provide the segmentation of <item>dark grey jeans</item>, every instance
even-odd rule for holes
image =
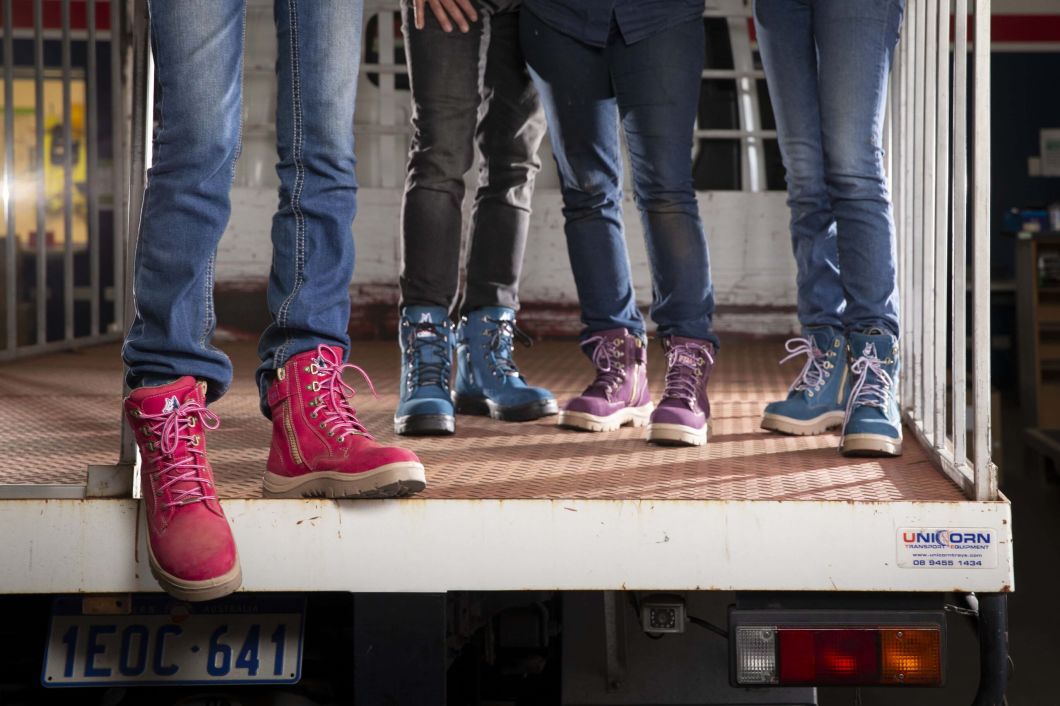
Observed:
[[[402,21],[412,94],[414,133],[410,150],[400,226],[402,234],[401,305],[439,305],[460,313],[487,306],[518,308],[517,292],[528,229],[534,178],[540,166],[537,153],[547,126],[520,47],[518,2],[476,2],[480,17],[467,33],[444,32],[428,8],[423,30],[416,30],[409,1],[402,0]],[[466,287],[461,300],[457,303],[465,173],[473,166],[476,150],[482,159],[471,217]]]

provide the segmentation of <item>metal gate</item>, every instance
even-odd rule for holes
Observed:
[[[998,499],[997,467],[991,461],[990,316],[990,0],[953,0],[951,53],[951,0],[908,0],[903,34],[892,75],[887,141],[898,237],[904,368],[900,389],[904,416],[943,470],[972,500]],[[969,47],[973,58],[969,76]],[[967,350],[971,348],[970,377]]]
[[[123,3],[92,0],[3,0],[3,125],[2,226],[0,308],[2,339],[0,360],[118,339],[122,335],[125,312],[126,194],[122,73],[125,52],[121,36]]]

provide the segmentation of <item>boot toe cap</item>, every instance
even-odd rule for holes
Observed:
[[[683,406],[660,405],[653,412],[650,419],[651,423],[656,424],[668,424],[679,425],[696,428],[702,427],[706,421],[705,415],[700,411],[695,411]]]
[[[230,527],[226,519],[202,507],[190,512],[184,507],[177,511],[162,534],[153,539],[152,551],[159,566],[173,576],[186,581],[203,581],[220,577],[231,571],[237,561],[237,551]]]
[[[438,415],[447,415],[452,416],[454,413],[454,407],[452,401],[447,398],[421,398],[402,401],[395,412],[395,418],[401,418],[413,416]]]

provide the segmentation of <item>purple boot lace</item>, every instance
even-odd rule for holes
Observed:
[[[846,411],[846,421],[850,420],[852,411],[858,406],[869,406],[884,409],[890,396],[894,381],[884,368],[884,362],[879,359],[874,346],[870,343],[866,345],[862,355],[851,364],[851,373],[857,377],[851,392]],[[869,382],[870,373],[876,378],[873,382]],[[844,422],[844,433],[846,427]]]
[[[709,349],[703,345],[687,342],[683,342],[670,347],[667,352],[667,371],[663,399],[676,399],[686,401],[693,410],[698,406],[698,397],[706,363],[714,364],[714,359]]]
[[[824,366],[828,354],[820,350],[812,339],[800,337],[796,337],[788,340],[785,344],[785,348],[789,354],[779,361],[780,366],[799,355],[806,355],[807,359],[803,368],[789,388],[789,393],[805,390],[816,390],[828,376]]]
[[[626,373],[622,355],[615,350],[612,350],[613,342],[622,340],[598,336],[585,339],[582,343],[583,347],[590,344],[595,344],[591,357],[592,362],[596,370],[596,376],[585,392],[595,389],[602,390],[605,394],[606,398],[610,400],[612,395],[625,381]]]

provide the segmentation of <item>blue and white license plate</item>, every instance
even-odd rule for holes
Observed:
[[[118,602],[121,614],[101,612],[90,597],[64,597],[55,599],[41,680],[46,687],[227,683],[260,684],[297,682],[300,677],[305,601],[299,596],[239,594],[225,599],[202,604],[183,603],[166,596],[134,596],[129,600]]]

